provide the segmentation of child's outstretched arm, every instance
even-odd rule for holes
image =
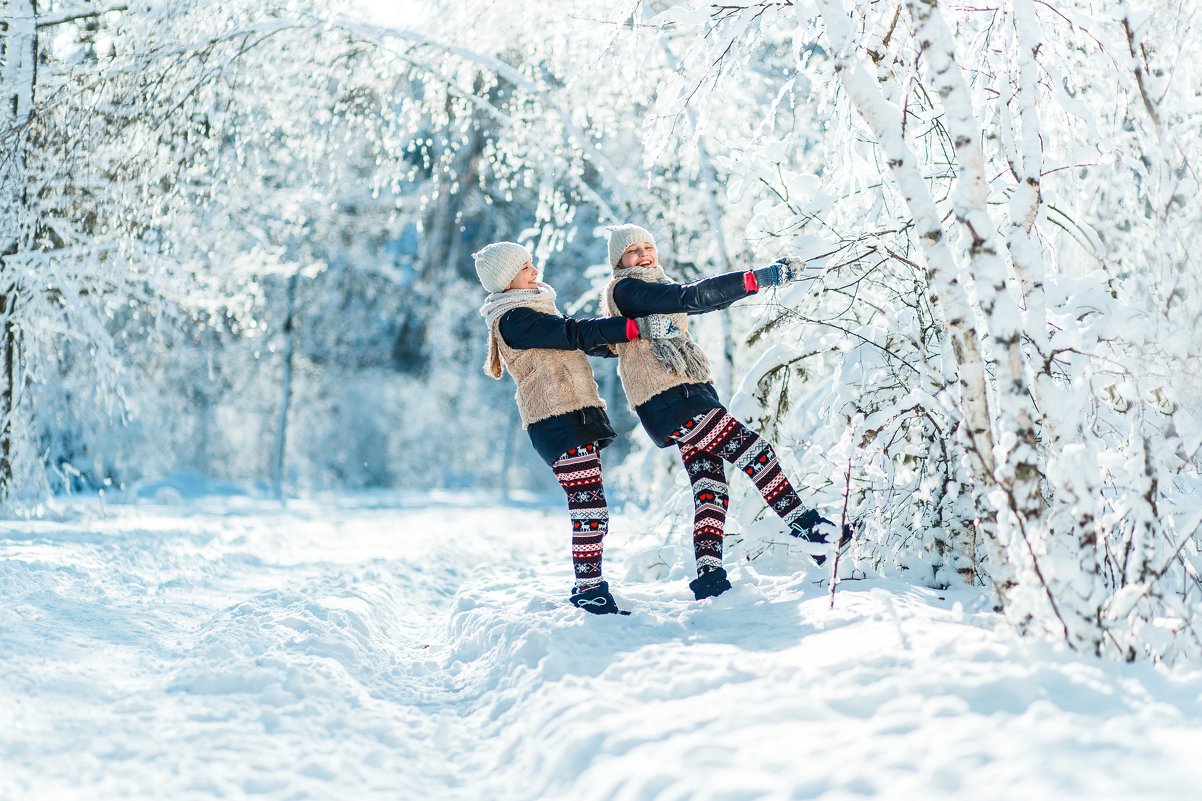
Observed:
[[[725,309],[736,301],[757,293],[760,289],[815,277],[805,271],[805,261],[793,258],[783,258],[761,269],[728,273],[687,284],[669,283],[656,283],[634,280],[619,281],[613,289],[613,299],[618,311],[630,317],[640,317],[652,314],[673,314],[677,313],[698,314]]]
[[[732,303],[757,292],[759,285],[752,271],[729,273],[700,280],[689,284],[667,283],[655,283],[637,280],[624,280],[617,283],[613,291],[614,304],[621,313],[629,317],[638,317],[650,314],[673,314],[678,313],[697,314],[724,309]]]
[[[500,320],[499,331],[506,344],[515,349],[543,348],[561,350],[581,350],[591,355],[602,356],[613,356],[608,346],[627,342],[639,336],[638,327],[634,320],[626,317],[605,317],[578,320],[540,312],[525,308],[519,308],[506,313]]]

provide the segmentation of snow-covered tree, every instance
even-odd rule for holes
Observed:
[[[935,585],[966,578],[987,582],[1018,629],[1054,633],[1078,648],[1130,656],[1196,652],[1198,516],[1188,509],[1198,496],[1197,301],[1188,254],[1201,233],[1195,160],[1199,147],[1196,22],[1182,3],[1096,13],[1085,5],[1014,2],[979,10],[925,2],[855,4],[824,0],[789,4],[702,4],[663,15],[664,36],[678,39],[691,29],[696,55],[680,82],[686,87],[746,85],[765,48],[790,49],[795,71],[784,70],[755,135],[728,142],[720,158],[755,208],[748,239],[774,238],[823,269],[819,281],[780,293],[776,309],[749,336],[762,355],[744,377],[741,403],[816,444],[808,458],[813,472],[837,475],[850,463],[855,512],[866,521],[861,555],[886,569],[922,570]],[[807,399],[782,388],[790,375],[815,377]]]
[[[376,480],[334,465],[365,464],[363,450],[348,451],[345,423],[364,419],[356,404],[336,400],[361,369],[382,382],[380,413],[409,419],[411,426],[379,425],[389,436],[364,441],[386,453],[435,448],[423,432],[453,402],[491,427],[508,423],[497,410],[505,393],[465,366],[483,357],[470,252],[490,239],[524,237],[544,261],[568,246],[574,269],[552,277],[571,295],[588,287],[581,262],[591,241],[571,246],[577,231],[625,216],[625,181],[595,146],[588,110],[570,101],[585,60],[601,48],[568,49],[569,36],[523,40],[519,19],[500,7],[492,19],[467,16],[454,3],[427,17],[421,31],[365,24],[343,4],[165,2],[149,4],[17,4],[4,34],[4,87],[15,115],[5,119],[5,237],[7,365],[3,492],[10,495],[122,481],[198,457],[214,472],[283,481],[288,455],[308,461],[295,476],[355,482]],[[474,471],[496,463],[496,448],[464,454]],[[618,76],[600,73],[595,82],[616,97],[624,91]],[[290,419],[305,420],[304,435],[289,434]]]

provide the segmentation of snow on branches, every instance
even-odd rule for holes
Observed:
[[[1198,576],[1202,432],[1202,306],[1196,255],[1202,247],[1202,202],[1196,158],[1202,147],[1198,21],[1182,3],[1121,4],[1102,14],[1089,4],[1015,1],[979,8],[916,0],[887,3],[798,0],[792,3],[693,3],[659,13],[662,34],[686,54],[660,117],[692,105],[699,128],[724,134],[709,150],[724,174],[728,216],[748,213],[746,235],[756,253],[824,254],[821,281],[780,293],[746,334],[752,367],[733,406],[807,445],[802,468],[810,476],[835,475],[852,455],[855,508],[873,537],[859,555],[884,570],[902,569],[938,586],[968,579],[992,587],[999,607],[1019,630],[1051,634],[1086,652],[1165,658],[1202,652],[1202,588]],[[755,127],[722,126],[730,107],[759,109]]]
[[[745,144],[774,167],[743,157],[740,172],[776,193],[759,218],[783,247],[800,235],[831,237],[855,257],[831,261],[820,292],[780,296],[781,309],[753,335],[758,342],[828,341],[836,382],[813,389],[825,398],[828,430],[856,429],[861,513],[878,539],[863,555],[881,564],[924,569],[935,584],[967,576],[993,586],[1000,608],[1020,630],[1046,631],[1086,651],[1167,657],[1199,651],[1198,519],[1186,512],[1199,496],[1199,297],[1187,280],[1200,231],[1198,174],[1190,156],[1199,152],[1198,105],[1194,21],[1175,4],[1138,14],[1126,5],[1101,19],[1069,4],[1041,5],[1019,0],[988,9],[951,8],[929,0],[846,6],[838,0],[795,3],[792,39],[799,74],[789,79],[798,106],[784,131],[778,102],[763,127],[774,134]],[[804,209],[789,199],[790,174],[819,174],[825,203]]]

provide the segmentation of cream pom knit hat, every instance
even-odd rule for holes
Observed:
[[[616,267],[626,249],[637,242],[647,242],[655,246],[655,240],[651,233],[642,227],[632,224],[615,225],[608,229],[609,235],[608,243],[609,259],[611,267]]]
[[[498,293],[506,290],[527,261],[533,260],[530,251],[518,243],[504,241],[490,244],[473,254],[476,272],[483,286],[491,293]]]

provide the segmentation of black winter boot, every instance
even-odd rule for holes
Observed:
[[[617,607],[616,602],[609,590],[607,582],[603,581],[597,586],[571,595],[570,600],[573,605],[593,614],[615,614],[630,615],[628,611],[621,610]]]
[[[703,573],[688,584],[694,593],[696,600],[701,600],[706,598],[715,597],[732,588],[724,568],[719,567]]]
[[[826,561],[826,550],[837,529],[835,522],[821,516],[816,510],[807,510],[792,525],[789,533],[809,544],[813,548],[807,548],[816,563],[820,566]],[[836,548],[841,552],[848,546],[854,537],[856,527],[854,523],[842,525]]]

